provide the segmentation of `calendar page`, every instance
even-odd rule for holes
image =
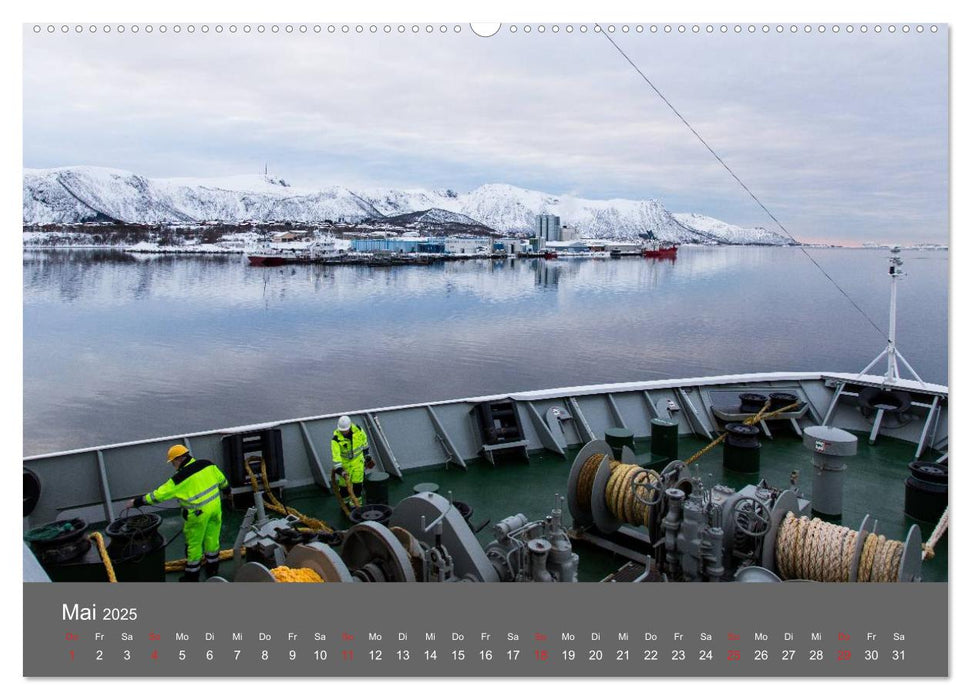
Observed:
[[[949,677],[949,121],[950,24],[926,21],[729,21],[658,21],[644,8],[590,21],[432,21],[397,9],[382,21],[306,20],[284,11],[278,21],[123,21],[81,11],[23,23],[23,677],[34,678],[445,678],[752,679]]]

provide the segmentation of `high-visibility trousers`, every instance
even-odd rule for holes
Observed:
[[[221,507],[217,503],[217,507],[211,509],[195,510],[189,511],[183,526],[183,531],[186,544],[187,562],[200,562],[203,557],[203,552],[218,552],[220,548],[221,518]]]

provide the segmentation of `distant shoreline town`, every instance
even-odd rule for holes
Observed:
[[[549,194],[501,184],[485,185],[465,194],[451,190],[389,189],[353,190],[338,186],[321,189],[301,189],[268,174],[211,179],[151,179],[126,171],[98,167],[82,166],[23,170],[23,247],[94,247],[136,252],[199,254],[235,254],[281,244],[311,243],[319,238],[340,241],[339,250],[362,252],[431,253],[442,255],[537,255],[550,251],[568,254],[634,254],[652,247],[736,245],[830,247],[857,247],[825,244],[802,244],[785,234],[759,227],[740,227],[700,214],[671,213],[656,200],[595,200]],[[943,244],[917,244],[919,249],[948,249]],[[866,243],[861,248],[889,247],[894,244]]]

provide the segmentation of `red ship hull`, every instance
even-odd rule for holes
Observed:
[[[671,258],[676,257],[678,249],[676,245],[671,247],[661,248],[654,250],[646,250],[642,253],[645,258]]]
[[[280,266],[284,265],[286,261],[283,257],[275,256],[268,256],[250,255],[249,258],[249,262],[251,266],[265,266],[269,267],[276,266]]]

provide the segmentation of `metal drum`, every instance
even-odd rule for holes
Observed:
[[[723,468],[730,471],[751,474],[760,472],[760,451],[761,445],[758,439],[759,429],[755,426],[746,425],[741,423],[729,423],[725,425],[726,435],[723,453]]]
[[[913,461],[909,466],[911,474],[905,481],[905,500],[904,511],[907,516],[925,522],[936,522],[942,515],[948,504],[948,466],[926,461]]]

